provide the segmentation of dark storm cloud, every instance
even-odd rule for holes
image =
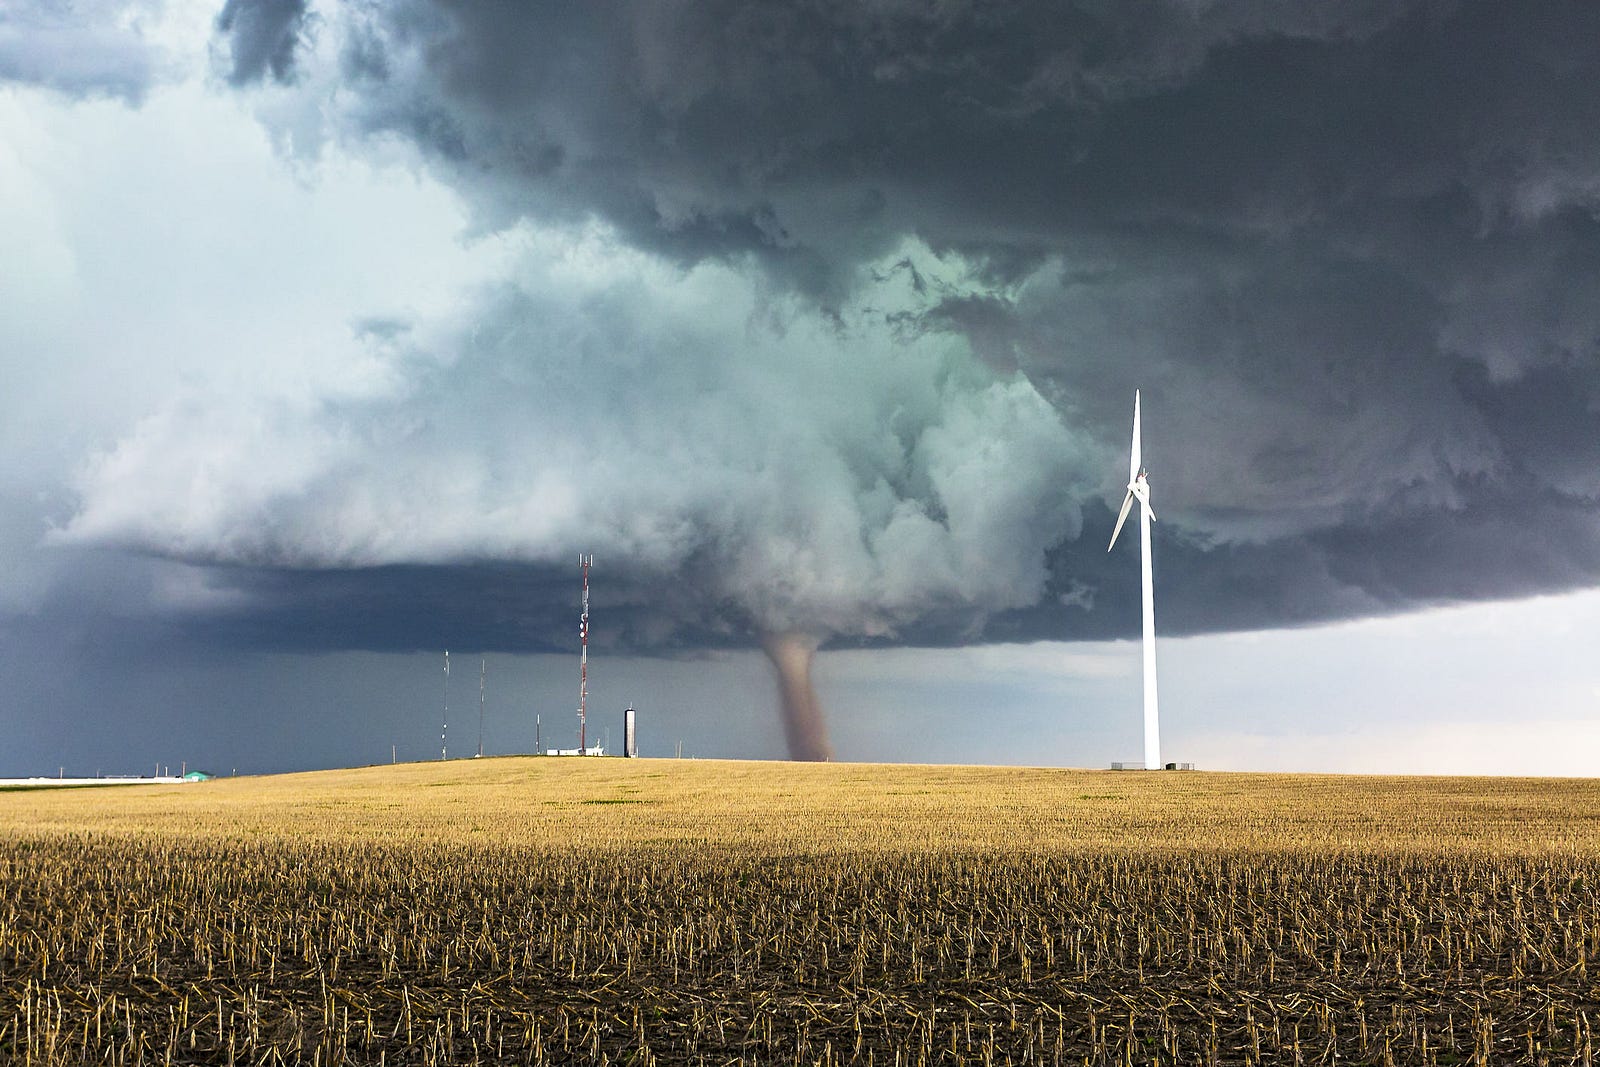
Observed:
[[[367,92],[354,116],[370,128],[403,132],[464,167],[489,213],[601,211],[636,240],[690,256],[755,247],[780,257],[804,252],[836,257],[914,229],[934,242],[1052,249],[1082,231],[1156,228],[1175,239],[1195,230],[1225,241],[1346,225],[1365,230],[1415,227],[1418,202],[1463,192],[1488,216],[1523,215],[1546,197],[1555,205],[1593,175],[1591,61],[1584,49],[1596,16],[1583,10],[1529,17],[1488,5],[1182,5],[726,4],[527,6],[506,3],[385,5],[357,24],[346,45]]]
[[[1285,625],[1594,585],[1600,572],[1600,62],[1600,8],[1477,3],[1267,4],[692,3],[543,5],[406,1],[319,9],[339,92],[320,99],[348,145],[410,140],[469,201],[480,228],[600,225],[619,244],[605,255],[661,257],[682,273],[551,297],[534,284],[479,300],[470,330],[436,331],[397,372],[402,389],[306,416],[169,411],[95,469],[70,536],[217,564],[244,604],[224,631],[243,643],[293,631],[375,647],[415,647],[447,602],[492,616],[530,648],[558,647],[565,616],[536,606],[572,579],[558,562],[584,530],[613,542],[620,643],[658,650],[752,640],[755,632],[796,629],[862,642],[1096,637],[1133,632],[1135,567],[1105,551],[1135,386],[1144,390],[1164,628],[1185,632]],[[292,75],[308,15],[300,5],[229,2],[221,17],[237,82]],[[228,486],[213,467],[184,484],[184,457],[236,425],[292,427],[253,444],[285,470],[260,493],[249,479],[220,507],[195,488]],[[474,480],[448,522],[405,508],[440,447]],[[901,345],[958,346],[979,365],[944,356],[908,367]],[[749,311],[705,326],[715,301],[678,301],[697,285]],[[584,509],[567,508],[565,472],[589,463]],[[551,397],[585,396],[581,419]],[[581,436],[599,459],[567,450]]]
[[[293,76],[297,49],[306,30],[307,0],[227,0],[217,20],[217,30],[228,40],[231,62],[228,80],[236,86],[262,81],[268,75],[280,82],[286,82]]]
[[[1091,5],[704,4],[535,8],[506,4],[406,4],[380,8],[351,32],[348,50],[369,71],[352,118],[368,129],[405,133],[453,164],[488,218],[601,214],[638,243],[687,258],[752,252],[825,294],[845,267],[913,232],[936,248],[957,247],[1015,276],[1047,256],[1092,257],[1105,273],[1143,271],[1175,259],[1195,282],[1280,271],[1291,248],[1314,282],[1339,268],[1367,271],[1367,289],[1342,297],[1385,299],[1394,285],[1412,290],[1406,310],[1434,331],[1427,345],[1514,375],[1534,361],[1592,357],[1596,332],[1594,203],[1600,194],[1600,94],[1593,51],[1600,13],[1586,6],[1519,10],[1495,4],[1262,5],[1255,3]],[[1201,327],[1241,329],[1215,317],[1255,310],[1214,308]]]

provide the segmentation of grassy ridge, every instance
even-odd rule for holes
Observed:
[[[984,1063],[1591,1063],[1600,944],[1600,790],[1587,781],[1350,778],[660,761],[503,759],[391,767],[174,786],[0,797],[0,1057],[42,1063]]]

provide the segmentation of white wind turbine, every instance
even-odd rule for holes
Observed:
[[[1148,478],[1141,461],[1140,406],[1139,393],[1136,389],[1129,474],[1130,479],[1108,550],[1114,546],[1135,499],[1140,503],[1140,528],[1143,648],[1143,684],[1145,751],[1144,764],[1147,769],[1161,769],[1160,755],[1151,554],[1150,522],[1155,519],[1150,503]]]

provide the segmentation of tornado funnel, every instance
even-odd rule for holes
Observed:
[[[820,639],[808,634],[787,632],[763,635],[762,644],[775,669],[787,742],[791,759],[803,761],[825,761],[833,758],[833,749],[828,739],[826,724],[811,681],[811,664]]]

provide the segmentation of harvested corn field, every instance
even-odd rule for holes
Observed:
[[[966,768],[527,759],[444,763],[170,787],[0,795],[0,1053],[39,1063],[1110,1063],[1590,1063],[1600,985],[1588,970],[1600,957],[1600,791],[1590,782],[1157,774]]]

